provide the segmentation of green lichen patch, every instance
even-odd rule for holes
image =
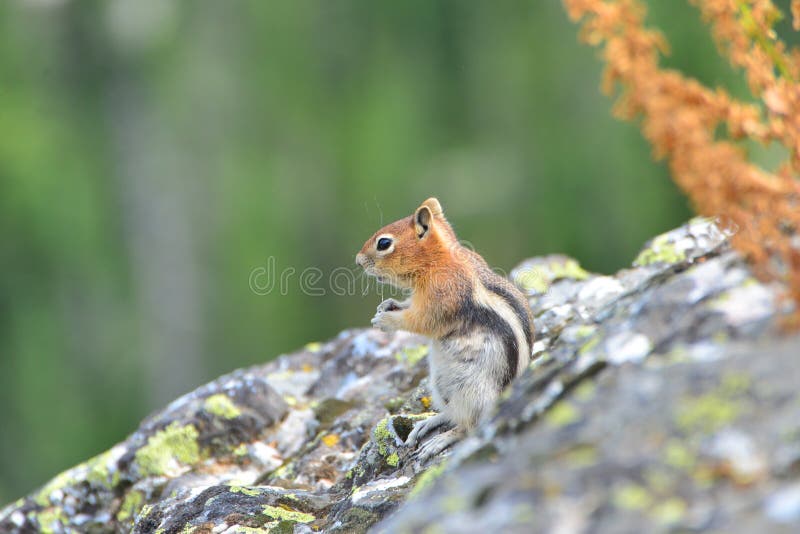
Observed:
[[[568,401],[562,400],[555,404],[551,409],[546,412],[545,421],[550,425],[557,428],[563,427],[574,423],[580,421],[581,417],[580,413],[574,405]]]
[[[595,446],[587,443],[575,445],[563,453],[564,460],[573,468],[587,467],[595,464],[598,460],[598,452]]]
[[[232,493],[240,493],[249,496],[258,496],[262,493],[258,489],[250,488],[243,486],[231,485],[229,489]]]
[[[740,413],[740,407],[734,402],[714,394],[711,394],[685,401],[681,404],[676,420],[679,428],[688,433],[700,432],[705,434],[712,433],[734,421]]]
[[[394,439],[393,432],[388,427],[389,419],[388,417],[381,420],[376,426],[372,433],[373,439],[376,444],[378,451],[381,456],[386,456],[389,450],[389,448],[393,443]]]
[[[684,399],[678,406],[675,418],[678,428],[686,433],[710,434],[728,425],[738,418],[743,410],[742,395],[750,388],[751,380],[747,375],[732,373],[723,376],[720,387],[704,395]]]
[[[685,260],[686,256],[684,252],[676,249],[675,244],[671,242],[668,233],[655,238],[649,247],[642,250],[633,263],[636,266],[646,266],[658,263],[673,264]]]
[[[384,402],[384,408],[391,413],[397,413],[402,407],[405,404],[406,400],[403,396],[398,396],[389,399]]]
[[[113,467],[113,461],[116,456],[113,448],[87,461],[85,464],[88,470],[86,478],[89,483],[93,485],[100,485],[109,488],[116,487],[119,482],[119,471]]]
[[[313,352],[315,353],[320,351],[323,345],[319,342],[310,342],[305,345],[305,349],[309,351],[309,352]]]
[[[39,526],[40,532],[44,534],[52,534],[58,532],[62,532],[68,523],[68,520],[62,508],[55,506],[53,507],[48,507],[35,515],[35,519]]]
[[[405,348],[395,354],[395,358],[401,363],[406,362],[409,366],[413,367],[428,354],[430,348],[426,345],[420,345],[418,346]]]
[[[546,293],[551,283],[561,279],[584,280],[588,278],[590,274],[582,268],[578,262],[571,258],[558,257],[551,258],[546,262],[541,262],[526,268],[516,273],[514,277],[514,282],[525,291],[536,293]]]
[[[627,483],[618,488],[614,491],[612,499],[615,506],[620,509],[637,511],[646,509],[652,505],[653,499],[647,489],[637,484],[631,483]]]
[[[583,380],[575,389],[573,394],[574,398],[582,402],[588,401],[592,399],[596,391],[597,387],[595,383],[589,380]]]
[[[336,420],[339,417],[357,405],[355,402],[332,398],[326,398],[312,405],[313,410],[316,418],[319,422],[322,429],[329,428]]]
[[[600,339],[600,335],[595,335],[597,336],[592,337],[581,346],[578,352],[579,356],[587,353],[599,345]]]
[[[587,324],[583,324],[578,326],[578,327],[575,331],[575,336],[579,339],[586,338],[593,334],[597,331],[597,327],[595,325]]]
[[[222,393],[212,395],[205,399],[204,404],[205,411],[211,414],[227,419],[233,419],[241,415],[241,411],[228,396]]]
[[[396,467],[399,463],[399,457],[397,452],[395,452],[386,457],[386,462],[389,466]]]
[[[273,529],[262,528],[245,526],[243,525],[236,525],[235,530],[236,534],[271,534],[273,531]]]
[[[679,440],[672,439],[664,446],[664,460],[666,464],[678,469],[686,471],[693,469],[697,460],[694,454]]]
[[[50,497],[53,492],[75,484],[81,480],[75,478],[75,469],[71,469],[58,475],[51,480],[39,491],[34,500],[40,506],[45,507],[50,505]]]
[[[280,521],[289,521],[295,523],[308,523],[314,521],[316,518],[311,514],[276,506],[265,505],[263,508],[263,513],[270,518]]]
[[[153,505],[149,504],[144,504],[146,505],[143,505],[137,517],[142,518],[146,518],[153,511],[155,507]]]
[[[280,479],[289,480],[295,477],[295,464],[291,461],[287,461],[282,465],[275,470],[270,474],[270,478],[275,479]]]
[[[140,472],[144,476],[158,476],[178,473],[187,465],[192,465],[200,461],[200,453],[197,441],[199,435],[197,429],[192,425],[181,426],[176,421],[163,430],[159,431],[148,439],[147,444],[140,448],[135,454],[135,459]]]
[[[676,497],[672,497],[654,506],[650,514],[656,522],[665,525],[673,525],[683,520],[687,512],[687,503],[681,499]]]
[[[119,522],[125,524],[132,524],[133,520],[142,508],[144,503],[144,496],[141,491],[131,490],[126,495],[121,505],[116,517]]]
[[[541,294],[546,293],[549,288],[549,282],[542,268],[531,268],[520,272],[516,276],[514,281],[519,287],[528,292],[532,292]]]
[[[414,486],[409,493],[410,498],[420,494],[428,487],[444,472],[446,465],[446,460],[436,465],[430,467],[419,476]]]
[[[563,279],[584,280],[589,277],[589,273],[583,269],[577,261],[573,259],[567,259],[566,261],[560,262],[552,262],[549,266],[553,280]]]

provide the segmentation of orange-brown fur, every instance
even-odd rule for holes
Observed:
[[[469,291],[469,283],[474,270],[458,241],[452,228],[446,220],[436,199],[428,199],[421,206],[428,206],[434,216],[434,224],[425,240],[417,240],[413,214],[383,227],[366,241],[359,254],[374,262],[375,273],[387,277],[395,286],[412,290],[411,305],[403,314],[407,330],[434,338],[444,335],[450,327],[447,318],[456,314],[460,296],[465,291]],[[386,234],[395,235],[395,251],[382,259],[374,254],[373,243],[378,236]]]

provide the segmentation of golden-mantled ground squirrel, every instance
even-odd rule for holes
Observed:
[[[371,324],[384,331],[405,330],[430,337],[432,344],[428,359],[431,391],[438,414],[416,425],[406,443],[412,445],[429,432],[445,423],[452,422],[456,427],[429,440],[420,448],[418,456],[423,460],[444,450],[491,413],[491,409],[504,388],[528,366],[533,342],[533,318],[526,299],[514,285],[491,270],[481,256],[460,244],[437,199],[429,198],[410,216],[383,227],[368,240],[356,257],[356,262],[370,275],[412,293],[402,303],[391,298],[381,302]]]

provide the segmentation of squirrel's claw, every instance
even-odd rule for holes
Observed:
[[[461,429],[457,428],[452,429],[437,435],[425,442],[418,450],[416,455],[419,462],[424,462],[430,458],[440,453],[458,441],[463,437],[464,433]]]
[[[414,427],[405,442],[405,446],[412,446],[416,444],[418,440],[422,438],[429,433],[447,422],[447,418],[441,413],[437,413],[437,414],[417,423]]]
[[[371,322],[372,326],[379,329],[384,332],[390,333],[400,329],[402,322],[400,317],[398,317],[398,312],[391,311],[379,312],[372,318]]]
[[[382,301],[377,307],[377,313],[396,311],[399,311],[408,308],[408,301],[398,301],[393,298],[389,298]]]

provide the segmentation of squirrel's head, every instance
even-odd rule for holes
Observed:
[[[436,198],[429,198],[420,205],[411,216],[396,221],[382,228],[366,241],[360,252],[356,256],[356,263],[364,269],[367,274],[375,277],[382,282],[386,282],[403,289],[412,289],[416,284],[417,279],[423,276],[438,264],[442,266],[450,250],[457,242],[454,232],[445,218],[441,205]]]

